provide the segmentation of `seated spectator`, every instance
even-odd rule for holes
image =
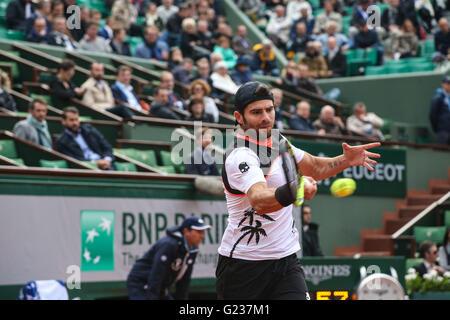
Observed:
[[[439,249],[439,263],[442,268],[447,271],[450,271],[450,227],[447,227],[442,244]]]
[[[283,120],[282,110],[283,98],[283,94],[282,90],[277,88],[273,88],[271,91],[273,95],[275,111],[275,126],[278,130],[282,130],[284,129]]]
[[[98,35],[99,31],[99,24],[93,21],[89,21],[86,26],[86,32],[83,38],[79,43],[79,49],[96,52],[105,53],[111,53],[112,50],[109,44],[105,39]]]
[[[47,123],[45,119],[47,114],[47,105],[45,101],[40,99],[35,99],[30,102],[28,109],[29,114],[25,120],[20,121],[16,123],[13,129],[13,133],[18,137],[29,141],[35,144],[38,144],[48,149],[52,150],[52,141],[51,136],[49,132]]]
[[[308,35],[306,30],[306,26],[304,22],[298,22],[295,26],[295,35],[291,36],[291,40],[287,42],[286,48],[287,54],[290,59],[294,59],[295,55],[299,54],[303,55],[306,51],[306,44],[314,39],[309,35]]]
[[[178,46],[180,42],[180,38],[182,31],[182,21],[186,18],[190,17],[192,13],[191,8],[192,4],[187,2],[179,5],[179,10],[175,13],[170,16],[165,26],[166,27],[163,33],[163,40],[167,43],[169,47]]]
[[[239,87],[236,85],[228,74],[228,69],[227,65],[224,61],[220,61],[215,64],[214,68],[214,72],[212,73],[211,78],[213,82],[213,87],[225,93],[231,94],[234,95]]]
[[[269,39],[264,39],[262,43],[254,46],[254,52],[251,68],[253,72],[259,75],[268,75],[277,77],[281,74],[278,68],[277,69],[275,54],[272,48],[272,43]]]
[[[237,58],[238,58],[234,51],[230,47],[230,41],[228,37],[224,36],[220,36],[217,40],[216,45],[214,48],[214,52],[220,53],[222,56],[224,62],[226,63],[229,70],[232,70],[236,64]]]
[[[410,19],[405,19],[401,28],[402,29],[392,31],[391,33],[392,37],[391,42],[391,51],[394,59],[401,59],[405,58],[416,57],[418,53],[418,48],[419,40],[416,34],[416,31],[413,24]]]
[[[211,130],[207,127],[203,127],[195,133],[195,142],[197,146],[187,159],[184,160],[185,166],[185,172],[186,174],[219,176],[220,175],[213,155],[211,151],[212,143],[212,138],[213,136]]]
[[[93,9],[91,10],[90,11],[89,20],[94,22],[100,25],[102,17],[102,13],[98,10],[97,9]],[[100,32],[99,30],[99,35],[101,35]],[[109,17],[107,18],[111,18],[113,17]]]
[[[345,126],[340,117],[335,116],[335,111],[330,105],[326,105],[321,108],[320,116],[317,120],[313,122],[313,125],[317,131],[324,129],[326,134],[341,135],[346,134]]]
[[[343,54],[341,50],[338,45],[337,41],[335,37],[328,37],[328,52],[324,57],[327,64],[328,71],[327,72],[327,77],[335,78],[338,77],[346,77],[347,60],[347,56]]]
[[[197,69],[195,74],[192,78],[191,81],[198,80],[196,79],[201,79],[207,83],[211,88],[212,86],[212,80],[210,76],[211,71],[210,66],[208,59],[204,58],[197,60],[196,66],[197,64]]]
[[[82,84],[81,88],[86,90],[82,100],[85,104],[101,110],[107,111],[126,119],[132,118],[133,114],[126,106],[120,104],[116,105],[115,103],[113,94],[108,84],[104,79],[104,65],[98,61],[91,64],[91,74],[89,79],[88,79]]]
[[[440,30],[435,33],[434,35],[435,51],[440,53],[442,55],[448,59],[450,58],[450,31],[449,24],[446,18],[441,18],[438,23],[439,27]]]
[[[348,37],[343,34],[339,33],[337,33],[337,24],[333,21],[329,21],[326,26],[326,31],[316,37],[316,40],[321,43],[323,48],[322,50],[322,54],[324,55],[328,53],[328,40],[331,36],[335,38],[337,42],[337,46],[342,50],[346,50],[353,45],[351,41]]]
[[[196,45],[209,51],[208,57],[213,49],[215,44],[215,40],[211,32],[209,31],[208,26],[208,21],[206,20],[199,20],[197,26],[197,33],[198,39]]]
[[[72,51],[78,47],[78,45],[74,39],[71,34],[67,29],[66,24],[66,20],[64,16],[58,16],[53,19],[52,26],[52,30],[48,37],[48,44],[62,47],[69,51]]]
[[[162,40],[158,39],[159,30],[154,26],[145,28],[144,42],[140,44],[136,47],[136,51],[135,56],[139,58],[150,59],[154,60],[163,61],[168,59],[169,50],[167,44]]]
[[[306,31],[308,35],[312,35],[313,33],[314,28],[315,24],[315,20],[313,16],[308,13],[308,9],[305,7],[303,7],[300,12],[300,16],[298,19],[294,20],[291,26],[290,32],[291,38],[295,31],[295,27],[297,23],[301,22],[305,23],[306,29]]]
[[[150,112],[151,114],[161,118],[176,120],[181,120],[180,116],[170,109],[171,104],[169,103],[168,90],[163,87],[158,87],[154,89],[153,101],[150,106]]]
[[[212,52],[210,56],[210,65],[213,70],[217,62],[219,62],[223,60],[222,54],[221,54],[217,52]]]
[[[189,58],[184,58],[182,64],[180,65],[175,67],[172,71],[173,76],[175,80],[182,83],[186,85],[189,85],[191,81],[190,80],[190,75],[193,68],[193,60]]]
[[[239,86],[246,83],[247,82],[253,81],[253,78],[252,73],[249,67],[251,63],[251,57],[249,56],[244,55],[244,56],[239,57],[236,64],[234,69],[232,70],[231,75],[232,80]]]
[[[26,37],[26,41],[37,43],[47,43],[49,34],[48,31],[46,21],[43,17],[39,17],[34,20],[34,24],[33,27],[27,35]]]
[[[158,16],[157,9],[158,7],[156,3],[149,3],[147,7],[146,13],[145,16],[145,26],[154,26],[158,28],[159,30],[163,30],[164,28],[163,22],[159,15]]]
[[[355,134],[362,136],[379,140],[384,140],[384,136],[380,130],[384,123],[384,121],[374,113],[371,112],[367,113],[365,104],[361,102],[356,102],[353,108],[353,115],[349,116],[346,123],[348,132],[351,134]]]
[[[426,274],[434,270],[441,276],[445,273],[445,269],[440,266],[438,260],[439,255],[438,254],[438,250],[436,244],[431,241],[426,240],[420,244],[419,249],[418,248],[420,258],[424,259],[423,262],[412,267],[418,272],[418,273],[421,278]]]
[[[75,85],[71,80],[75,72],[75,63],[71,60],[66,59],[58,66],[58,70],[56,75],[50,83],[52,105],[59,108],[63,108],[68,105],[72,104],[71,98],[81,99],[81,100],[85,92],[85,89],[80,88]]]
[[[250,42],[247,37],[247,28],[243,25],[238,25],[236,29],[236,35],[233,37],[232,42],[232,48],[237,55],[239,56],[244,55],[248,55],[252,56],[253,55],[253,51],[252,46]]]
[[[258,21],[263,14],[263,10],[264,10],[262,2],[259,0],[237,0],[236,4],[240,10],[242,10],[254,23],[258,22]]]
[[[7,90],[9,90],[12,88],[7,88],[7,86],[0,85],[0,107],[8,110],[13,112],[17,112],[18,111],[17,108],[16,103],[14,99],[9,93]]]
[[[375,48],[377,51],[377,65],[382,65],[383,61],[384,51],[382,46],[380,43],[377,32],[373,29],[369,31],[367,24],[363,22],[358,28],[359,32],[355,35],[354,40],[354,49],[358,49],[363,48],[361,49]]]
[[[292,23],[292,21],[286,16],[285,7],[282,5],[278,5],[275,7],[275,11],[270,18],[268,23],[266,27],[266,32],[269,38],[274,44],[277,47],[281,48],[285,48],[291,36],[289,35]]]
[[[315,19],[315,23],[313,33],[318,35],[326,31],[327,25],[329,21],[334,21],[336,24],[336,30],[339,34],[342,30],[342,17],[340,13],[334,11],[332,2],[329,0],[323,2],[324,10],[325,11],[317,15]]]
[[[90,19],[90,10],[88,7],[84,6],[80,6],[80,21],[79,19],[80,24],[79,27],[71,28],[70,30],[71,38],[75,40],[74,41],[78,42],[81,41],[85,34],[87,24]],[[64,5],[62,2],[62,10],[60,14],[58,9],[54,11],[59,13],[53,15],[54,16],[64,16]],[[53,14],[53,10],[52,9],[52,14]],[[65,18],[68,19],[68,17]],[[58,1],[60,0],[55,0]]]
[[[109,16],[110,17],[107,17],[104,25],[100,30],[98,34],[100,36],[106,40],[114,39],[113,38],[113,31],[115,28],[115,21],[113,17]],[[100,19],[101,17],[101,13],[99,11],[100,15]]]
[[[116,22],[116,27],[122,27],[129,31],[130,36],[137,36],[141,35],[141,26],[137,25],[138,10],[133,1],[129,0],[116,0],[113,5],[111,11],[111,15]]]
[[[63,109],[62,122],[64,130],[55,142],[55,150],[61,153],[81,161],[89,161],[96,164],[99,169],[106,170],[113,170],[113,164],[114,158],[112,148],[111,146],[97,129],[89,124],[84,124],[80,125],[78,109],[74,107],[67,107]]]
[[[164,29],[167,23],[167,22],[172,15],[177,13],[179,9],[178,8],[177,6],[173,5],[173,0],[161,0],[161,5],[157,7],[157,11],[156,12],[159,18],[160,18],[162,22],[162,26]]]
[[[169,68],[171,71],[182,64],[184,59],[183,56],[181,49],[178,47],[171,47],[170,50],[169,54],[168,63]]]
[[[218,123],[219,121],[219,110],[213,98],[210,97],[211,92],[211,88],[208,83],[201,79],[197,79],[192,82],[189,89],[189,94],[198,98],[202,98],[205,108],[205,113],[212,115],[213,122]]]
[[[371,3],[371,1],[369,0],[357,0],[352,10],[352,17],[350,23],[350,27],[348,31],[348,34],[351,40],[354,40],[354,36],[358,33],[358,29],[362,24],[366,24],[368,17],[367,13],[367,9]]]
[[[57,17],[61,16],[66,17],[64,8],[65,4],[64,4],[63,0],[53,0],[51,3],[50,12],[49,16],[50,20],[52,20],[56,17]],[[81,14],[82,12],[83,14],[83,9],[86,8],[88,9],[88,15],[87,20],[89,17],[89,8],[85,7],[80,7]]]
[[[175,85],[174,78],[172,73],[167,71],[163,71],[161,75],[161,83],[160,85],[168,90],[169,102],[170,105],[182,110],[183,110],[185,106],[185,102],[183,100],[174,90]]]
[[[299,66],[293,60],[289,60],[283,69],[281,75],[281,83],[279,84],[284,84],[295,87],[299,85],[299,79],[300,81],[299,72]]]
[[[6,28],[11,29],[25,31],[26,27],[26,19],[30,18],[35,11],[34,3],[30,0],[14,0],[9,2],[6,9]]]
[[[389,7],[382,12],[381,19],[381,25],[385,30],[386,33],[389,33],[395,30],[398,30],[403,23],[405,17],[399,5],[401,1],[397,0],[389,0]]]
[[[180,48],[184,57],[188,57],[194,59],[192,60],[197,60],[203,56],[196,49],[197,42],[199,39],[197,33],[195,20],[192,18],[185,18],[182,23],[182,28],[183,30],[181,34],[180,43]]]
[[[214,121],[213,117],[212,115],[205,112],[205,106],[203,100],[201,96],[193,96],[188,105],[188,110],[191,114],[192,115],[186,119],[189,121],[200,121],[209,123],[213,123]]]
[[[286,13],[289,18],[295,23],[295,21],[301,18],[301,12],[302,8],[306,8],[307,10],[307,14],[310,18],[312,15],[312,8],[308,1],[304,0],[291,0],[287,5],[286,9]]]
[[[113,37],[110,41],[110,46],[113,53],[121,55],[130,56],[131,56],[131,54],[130,43],[125,40],[126,38],[126,30],[123,28],[117,28],[113,30]]]
[[[318,50],[314,42],[308,42],[306,48],[306,55],[298,60],[298,64],[308,65],[309,72],[308,76],[314,78],[322,78],[327,77],[327,73],[328,69],[326,62],[324,58]]]
[[[30,17],[26,19],[26,24],[25,33],[28,35],[31,31],[34,25],[35,19],[40,17],[44,18],[46,23],[47,32],[48,34],[51,30],[51,23],[49,19],[49,16],[51,8],[51,2],[48,0],[41,0],[40,2],[34,3],[35,7],[35,11]]]
[[[325,134],[325,130],[323,128],[318,132],[313,125],[313,123],[310,118],[310,104],[306,101],[301,101],[297,103],[296,112],[289,121],[289,125],[290,129],[314,133]]]
[[[131,84],[131,80],[132,70],[127,66],[122,65],[118,69],[115,83],[111,86],[111,90],[114,98],[117,104],[127,105],[132,108],[145,113],[149,111],[149,106],[145,103],[141,103],[134,89]]]
[[[442,81],[441,88],[437,89],[431,103],[429,115],[431,126],[436,136],[437,143],[444,144],[450,144],[450,76],[445,76]]]

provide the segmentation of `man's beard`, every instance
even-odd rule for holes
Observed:
[[[244,116],[242,114],[243,121],[243,125],[240,125],[241,127],[244,131],[244,133],[247,132],[248,134],[248,130],[254,130],[256,133],[256,137],[257,141],[261,141],[261,139],[263,139],[262,141],[264,141],[270,138],[271,138],[271,128],[265,129],[256,129],[250,128],[249,129],[248,124]],[[264,132],[259,132],[262,131]]]

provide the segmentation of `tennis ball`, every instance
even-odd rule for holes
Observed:
[[[338,179],[333,182],[330,188],[331,193],[335,196],[338,197],[345,197],[350,195],[353,194],[356,188],[356,183],[353,179],[349,178],[340,178],[342,179]]]

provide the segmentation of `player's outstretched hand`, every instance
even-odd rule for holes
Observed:
[[[369,158],[380,158],[379,154],[366,151],[369,149],[380,146],[381,145],[380,141],[368,144],[356,146],[351,146],[346,143],[342,144],[344,155],[346,160],[350,166],[357,166],[362,165],[371,171],[375,170],[370,164],[374,165],[378,162]]]

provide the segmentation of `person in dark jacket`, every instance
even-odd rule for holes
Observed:
[[[207,127],[202,127],[196,132],[196,136],[195,138],[197,146],[194,150],[185,161],[185,174],[204,175],[218,176],[220,175],[214,158],[211,152],[210,146],[212,145],[212,134],[211,130]]]
[[[173,111],[169,108],[170,104],[169,103],[168,90],[163,87],[158,87],[154,89],[154,100],[150,107],[150,113],[158,117],[175,120],[181,120],[180,116]]]
[[[301,101],[297,104],[296,109],[296,114],[291,117],[289,121],[289,125],[290,129],[302,131],[306,132],[317,133],[317,131],[312,124],[312,122],[310,118],[310,104],[306,101]]]
[[[126,30],[123,28],[116,28],[118,29],[113,29],[113,37],[110,42],[110,46],[112,50],[113,53],[121,55],[130,56],[131,56],[131,54],[130,43],[125,40],[126,38]]]
[[[205,105],[202,97],[200,95],[199,97],[195,96],[190,101],[188,107],[188,109],[191,114],[191,116],[186,120],[191,121],[200,121],[209,123],[213,123],[214,119],[212,115],[208,113],[205,113]]]
[[[311,222],[311,207],[305,203],[302,207],[302,224],[303,228],[302,237],[302,242],[303,256],[323,256],[322,250],[321,250],[319,241],[319,237],[318,233],[319,225]]]
[[[67,107],[63,109],[62,122],[65,129],[55,142],[55,150],[61,153],[81,161],[90,161],[96,164],[100,170],[112,170],[112,167],[114,159],[112,147],[98,130],[89,124],[80,125],[78,110],[74,107]]]
[[[429,114],[429,118],[431,123],[432,128],[436,135],[436,139],[438,143],[443,144],[450,144],[450,76],[445,76],[442,81],[441,88],[437,89],[435,95],[432,100]]]
[[[33,2],[30,0],[12,0],[8,5],[6,11],[6,27],[9,29],[13,29],[18,30],[25,31],[26,27],[26,19],[31,17],[35,10]]]
[[[243,55],[238,58],[238,59],[236,63],[235,68],[232,70],[231,75],[232,80],[238,85],[240,85],[253,81],[253,78],[252,73],[249,67],[251,63],[251,59],[252,58],[247,55]]]
[[[328,67],[327,76],[332,78],[341,77],[346,77],[347,61],[347,56],[343,54],[341,50],[338,45],[337,41],[335,37],[329,37],[327,43],[328,41],[328,52],[324,57]]]
[[[39,43],[43,43],[47,44],[49,39],[49,34],[45,18],[41,17],[39,17],[34,20],[34,24],[32,29],[30,31],[26,36],[26,41],[30,42]]]
[[[437,245],[431,241],[426,240],[420,244],[419,249],[419,256],[425,260],[423,262],[412,267],[418,272],[418,273],[421,278],[426,274],[434,270],[441,276],[446,272],[443,268],[439,266],[438,259],[439,255]]]
[[[357,27],[359,31],[354,38],[354,45],[353,49],[361,49],[375,48],[377,51],[377,65],[382,65],[383,63],[384,50],[379,40],[377,32],[373,29],[369,30],[366,23],[363,23]]]
[[[73,98],[82,99],[85,89],[82,89],[76,86],[71,80],[75,72],[75,65],[72,60],[64,59],[58,68],[58,72],[49,85],[51,89],[51,98],[53,106],[60,108],[66,107],[72,103],[71,100]]]
[[[130,300],[188,300],[189,287],[193,269],[199,248],[198,248],[204,237],[205,230],[211,228],[203,220],[194,216],[185,219],[180,226],[175,226],[166,230],[167,236],[157,241],[141,258],[136,261],[127,278],[127,289]],[[168,291],[174,283],[177,289],[173,295]]]

